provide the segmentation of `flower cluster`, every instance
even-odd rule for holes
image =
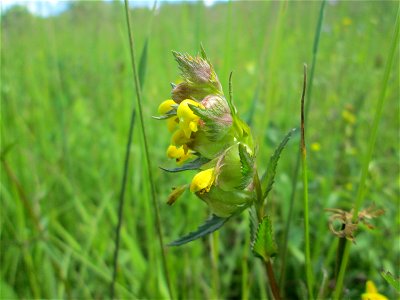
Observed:
[[[207,203],[214,214],[220,217],[227,217],[242,208],[248,207],[254,200],[254,186],[253,181],[255,169],[254,162],[255,151],[249,127],[237,116],[236,111],[231,99],[226,99],[217,76],[203,49],[200,56],[193,57],[189,55],[173,52],[182,74],[183,81],[176,85],[172,85],[171,99],[166,100],[159,105],[158,111],[160,115],[159,119],[166,120],[168,130],[172,133],[171,140],[166,152],[168,157],[175,160],[180,167],[174,170],[199,170],[193,178],[190,185],[190,190]],[[177,189],[180,195],[183,189]],[[176,191],[173,195],[175,201],[176,197]]]

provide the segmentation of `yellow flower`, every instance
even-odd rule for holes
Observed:
[[[172,117],[167,119],[167,127],[170,132],[173,132],[177,126],[179,122],[179,119],[176,117]]]
[[[315,142],[311,144],[311,150],[315,152],[316,152],[320,151],[321,147],[320,143],[316,142]]]
[[[186,137],[183,130],[179,129],[173,134],[173,135],[171,140],[173,145],[181,146],[187,144],[190,140],[190,139]]]
[[[362,300],[388,300],[388,298],[383,295],[379,293],[375,285],[372,281],[368,280],[366,283],[366,293],[363,293],[362,296]]]
[[[206,192],[209,192],[211,187],[214,182],[215,178],[214,172],[214,168],[210,168],[200,172],[196,174],[192,180],[190,187],[190,191],[193,192],[200,192],[200,194],[202,194]]]
[[[167,150],[167,156],[170,158],[174,158],[178,164],[180,164],[192,157],[192,156],[191,152],[183,146],[177,147],[173,145],[170,145]]]
[[[354,114],[347,110],[343,110],[342,113],[342,118],[347,122],[350,124],[354,124],[356,121],[356,116]]]
[[[344,17],[342,20],[342,24],[345,26],[350,26],[352,23],[352,19],[351,19],[348,17]]]
[[[189,105],[190,104],[194,106],[199,107],[204,109],[203,105],[193,100],[187,99],[183,101],[182,101],[179,106],[177,110],[177,115],[179,119],[179,124],[181,129],[184,133],[187,138],[190,138],[192,132],[196,132],[198,129],[198,123],[200,118],[196,115],[193,112],[190,108]]]
[[[174,100],[170,99],[169,99],[164,101],[159,105],[158,110],[159,114],[163,115],[172,110],[172,106],[177,104],[176,103]]]

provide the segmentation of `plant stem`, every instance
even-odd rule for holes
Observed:
[[[115,244],[113,260],[113,272],[111,285],[110,290],[110,299],[114,299],[115,291],[115,284],[117,273],[118,255],[119,251],[120,237],[120,233],[122,225],[123,214],[124,200],[125,190],[127,178],[128,169],[130,156],[130,150],[132,142],[133,136],[133,131],[135,120],[135,114],[136,112],[134,107],[133,107],[131,115],[130,123],[129,127],[128,140],[126,146],[125,158],[123,170],[123,174],[120,192],[119,199],[118,216],[118,220],[116,229]]]
[[[296,192],[297,180],[299,172],[300,166],[300,152],[297,157],[296,164],[292,179],[290,201],[288,215],[286,220],[286,224],[283,237],[282,257],[281,272],[279,281],[282,288],[285,279],[286,263],[288,244],[288,240],[292,218],[293,213],[294,201],[296,197]],[[308,91],[306,99],[305,116],[305,123],[307,123],[308,115],[311,102],[311,99],[314,76],[317,55],[318,53],[319,43],[322,26],[323,19],[326,0],[323,0],[321,4],[317,25],[314,38],[312,60],[309,79],[308,84]]]
[[[383,107],[385,102],[385,96],[389,78],[390,72],[392,68],[394,55],[399,42],[399,19],[400,9],[399,9],[396,17],[394,33],[392,39],[392,43],[385,67],[383,79],[378,101],[376,105],[374,118],[370,135],[367,152],[364,158],[361,171],[360,180],[357,192],[357,196],[355,201],[353,213],[353,223],[358,219],[358,212],[364,199],[365,189],[365,184],[368,174],[368,169],[372,156],[376,140],[378,127],[381,119]],[[334,300],[340,299],[343,287],[343,282],[346,269],[348,263],[351,244],[347,239],[345,242],[344,250],[336,285],[333,296]]]
[[[264,205],[263,204],[261,184],[258,174],[257,170],[255,173],[254,180],[255,187],[257,198],[257,202],[255,206],[257,215],[258,223],[261,223],[265,215]],[[270,286],[273,296],[275,300],[279,300],[282,299],[280,295],[280,290],[275,278],[274,272],[272,266],[271,259],[267,260],[263,259],[268,278],[268,282]]]
[[[144,146],[145,153],[145,157],[150,185],[151,195],[152,200],[154,209],[156,225],[158,236],[159,246],[160,246],[162,262],[167,283],[168,290],[170,298],[173,298],[172,290],[170,280],[168,269],[166,254],[162,234],[162,230],[159,210],[158,203],[156,199],[156,195],[153,178],[150,158],[148,148],[149,150],[144,123],[142,104],[141,92],[137,69],[135,59],[134,44],[129,14],[128,0],[124,0],[127,26],[128,29],[132,72],[133,70],[135,88],[136,92],[137,104],[139,115],[140,124]]]
[[[212,281],[213,297],[214,299],[218,299],[219,295],[219,282],[218,261],[218,255],[219,251],[218,247],[219,233],[218,231],[214,231],[210,236],[211,259],[212,269]]]
[[[273,295],[275,300],[280,300],[281,298],[279,288],[277,284],[272,266],[271,261],[269,260],[267,261],[265,261],[265,263],[266,271],[268,276],[269,282],[271,289]]]
[[[303,90],[301,98],[301,155],[302,167],[303,189],[303,199],[304,221],[304,227],[305,249],[305,258],[306,278],[308,290],[308,298],[313,300],[313,281],[311,259],[310,251],[309,214],[308,188],[307,159],[306,152],[305,133],[305,129],[304,102],[306,87],[307,76],[306,69],[306,65],[304,65],[304,71]]]

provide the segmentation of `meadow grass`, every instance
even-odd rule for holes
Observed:
[[[113,255],[119,191],[132,107],[136,102],[124,8],[121,3],[81,2],[60,16],[43,19],[31,16],[22,10],[11,11],[1,18],[1,254],[1,298],[107,298],[113,271]],[[222,3],[206,8],[202,3],[162,4],[155,14],[144,8],[131,10],[132,34],[135,39],[134,51],[139,58],[147,42],[146,71],[143,75],[142,102],[143,124],[146,130],[150,163],[145,165],[144,142],[139,124],[134,128],[126,190],[115,293],[120,298],[169,298],[169,292],[163,265],[147,167],[151,168],[164,239],[167,243],[195,228],[205,220],[209,213],[205,205],[188,192],[172,208],[164,204],[171,187],[186,183],[193,173],[173,175],[160,171],[157,166],[171,166],[165,155],[169,137],[163,124],[151,118],[161,101],[170,97],[170,82],[175,82],[179,75],[170,50],[174,50],[196,54],[203,43],[227,94],[229,73],[233,71],[235,103],[241,116],[249,118],[259,146],[257,166],[263,171],[272,152],[288,130],[299,125],[299,99],[301,92],[303,62],[311,65],[313,58],[313,44],[321,2],[271,2],[254,1]],[[397,2],[327,2],[322,25],[307,129],[309,213],[312,269],[314,277],[314,295],[326,298],[332,295],[338,239],[328,231],[328,217],[323,208],[350,209],[354,204],[363,159],[361,154],[366,152],[376,101],[379,95],[396,16]],[[375,229],[360,228],[353,246],[344,278],[345,297],[359,299],[366,279],[374,280],[381,292],[390,298],[397,296],[379,274],[382,269],[398,275],[400,249],[399,230],[399,57],[395,55],[391,74],[387,80],[386,101],[376,139],[376,148],[369,164],[363,204],[385,209],[385,215],[373,221]],[[173,296],[184,299],[227,298],[259,299],[269,297],[263,265],[252,258],[249,249],[248,217],[245,213],[231,221],[212,237],[190,243],[184,246],[166,248]],[[304,269],[305,264],[302,203],[300,196],[295,196],[285,264],[286,275],[281,287],[289,299],[306,299],[307,291]],[[268,202],[269,214],[273,220],[278,248],[282,249],[290,202],[291,184],[298,154],[300,136],[290,141],[279,162],[276,181]],[[275,273],[281,269],[282,258],[279,253],[274,262]],[[302,195],[302,185],[298,180],[296,195]]]

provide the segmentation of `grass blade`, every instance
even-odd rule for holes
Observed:
[[[300,155],[298,155],[292,179],[290,201],[289,209],[283,236],[282,259],[281,272],[279,282],[281,287],[284,287],[283,283],[285,279],[286,264],[286,260],[288,247],[288,240],[291,224],[293,217],[293,211],[294,201],[296,197],[296,192],[297,180],[299,172],[300,166]],[[307,122],[308,117],[308,113],[311,101],[312,100],[311,95],[314,77],[315,68],[316,64],[316,58],[318,53],[320,36],[321,32],[326,0],[323,0],[321,4],[314,40],[313,48],[312,61],[309,78],[308,85],[308,90],[306,102],[305,113],[305,127]]]
[[[162,262],[167,283],[168,290],[170,298],[173,298],[167,263],[166,254],[162,234],[162,230],[159,210],[158,203],[156,199],[156,194],[155,190],[150,158],[149,154],[149,150],[144,123],[142,104],[141,90],[140,85],[138,73],[136,66],[133,35],[132,34],[128,2],[129,1],[125,0],[125,11],[127,27],[128,29],[132,71],[133,71],[137,102],[141,130],[144,147],[145,158],[147,169],[148,177],[150,184],[151,195],[154,211],[159,244],[161,252]]]

